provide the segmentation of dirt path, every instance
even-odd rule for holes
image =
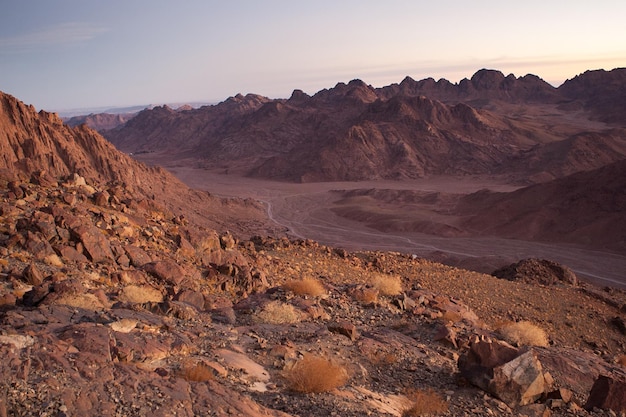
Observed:
[[[337,216],[329,209],[340,196],[332,190],[345,190],[374,188],[385,189],[403,189],[452,193],[469,193],[485,188],[497,191],[512,191],[515,186],[493,180],[442,177],[409,181],[375,181],[295,184],[246,178],[180,166],[166,167],[188,185],[221,196],[252,197],[267,205],[268,215],[272,221],[288,229],[293,237],[313,239],[321,243],[353,250],[378,250],[403,252],[482,272],[490,272],[506,264],[530,257],[550,259],[568,265],[581,278],[599,285],[626,288],[626,256],[562,244],[554,244],[495,238],[449,238],[419,233],[384,233],[368,227],[361,223]]]

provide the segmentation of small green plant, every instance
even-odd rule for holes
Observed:
[[[437,393],[433,389],[421,390],[417,389],[408,392],[406,395],[412,402],[412,406],[403,412],[402,417],[434,416],[447,412],[449,408],[448,403]]]
[[[317,393],[330,391],[345,384],[348,379],[348,373],[344,367],[326,358],[310,354],[305,354],[303,358],[297,362],[288,370],[284,374],[288,387],[293,391],[303,393]]]
[[[497,331],[504,340],[514,345],[521,346],[527,345],[534,346],[548,346],[548,337],[545,331],[541,328],[527,321],[522,321],[518,322],[512,322],[502,325]]]

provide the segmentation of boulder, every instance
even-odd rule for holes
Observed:
[[[137,246],[131,245],[125,245],[124,249],[127,255],[130,260],[130,264],[137,268],[139,268],[148,263],[152,262],[152,259],[144,250]]]
[[[85,254],[93,263],[106,263],[110,264],[114,263],[115,258],[110,245],[109,240],[97,227],[84,224],[72,228],[71,230],[73,234],[82,244],[84,248]]]
[[[549,386],[544,377],[543,368],[534,351],[522,351],[502,341],[476,337],[471,343],[468,351],[459,358],[458,364],[461,375],[480,388],[494,395],[512,408],[532,403],[548,390]]]
[[[591,410],[595,407],[603,409],[609,409],[618,412],[626,412],[626,380],[618,380],[609,376],[601,375],[596,380],[592,388],[585,406],[586,410]]]
[[[176,285],[180,284],[185,279],[186,275],[186,271],[173,260],[164,260],[162,261],[158,261],[147,263],[141,268],[146,272],[164,282],[169,284]]]
[[[547,385],[545,381],[542,366],[536,355],[533,351],[527,351],[513,360],[493,369],[493,378],[489,384],[489,390],[511,408],[530,404],[542,396],[546,391]]]

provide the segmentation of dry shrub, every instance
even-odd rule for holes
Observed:
[[[310,354],[305,354],[303,358],[295,363],[293,367],[285,372],[284,376],[287,381],[289,388],[294,391],[304,393],[317,393],[330,391],[345,384],[348,378],[348,373],[344,367],[325,358]]]
[[[369,305],[374,304],[378,301],[379,290],[375,288],[360,288],[354,290],[351,295],[357,301],[365,305]]]
[[[264,306],[264,307],[255,317],[255,321],[260,322],[274,324],[288,324],[300,322],[302,318],[302,316],[296,308],[289,304],[283,303],[279,301],[273,301]]]
[[[402,286],[401,277],[394,275],[389,275],[377,274],[370,279],[370,283],[374,288],[378,290],[381,295],[386,296],[392,296],[400,294],[402,291]]]
[[[290,281],[284,284],[283,283],[283,288],[287,290],[291,291],[295,294],[301,296],[310,296],[314,297],[321,296],[326,294],[326,290],[319,280],[312,278],[303,278],[302,280],[298,280]]]
[[[414,403],[411,407],[403,412],[402,416],[405,417],[430,416],[441,414],[448,411],[448,403],[438,394],[432,389],[426,390],[414,390],[407,393],[407,397]]]
[[[188,381],[197,382],[205,382],[214,379],[214,374],[212,369],[208,366],[201,362],[196,363],[185,363],[182,367],[179,372],[179,376],[184,379]]]
[[[368,356],[368,358],[373,365],[390,365],[395,363],[399,360],[396,354],[387,352],[378,351]]]
[[[163,294],[155,288],[149,286],[143,285],[129,285],[123,288],[119,296],[119,300],[122,301],[134,303],[162,302],[164,298]]]
[[[498,331],[502,338],[513,345],[522,346],[526,345],[535,346],[548,346],[548,337],[545,331],[539,327],[527,321],[521,321],[519,322],[513,322],[502,326]]]
[[[456,323],[461,321],[462,317],[460,313],[454,311],[448,310],[447,310],[443,312],[442,319],[443,321]]]

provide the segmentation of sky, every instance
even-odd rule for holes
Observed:
[[[587,70],[626,67],[626,0],[522,0],[514,1],[470,0],[410,0],[312,0],[219,0],[0,0],[0,90],[40,109],[58,111],[169,103],[219,102],[238,93],[254,93],[273,98],[288,98],[295,88],[310,94],[357,78],[377,88],[401,81],[406,75],[418,80],[430,77],[458,82],[485,67],[518,76],[534,74],[555,86]]]

